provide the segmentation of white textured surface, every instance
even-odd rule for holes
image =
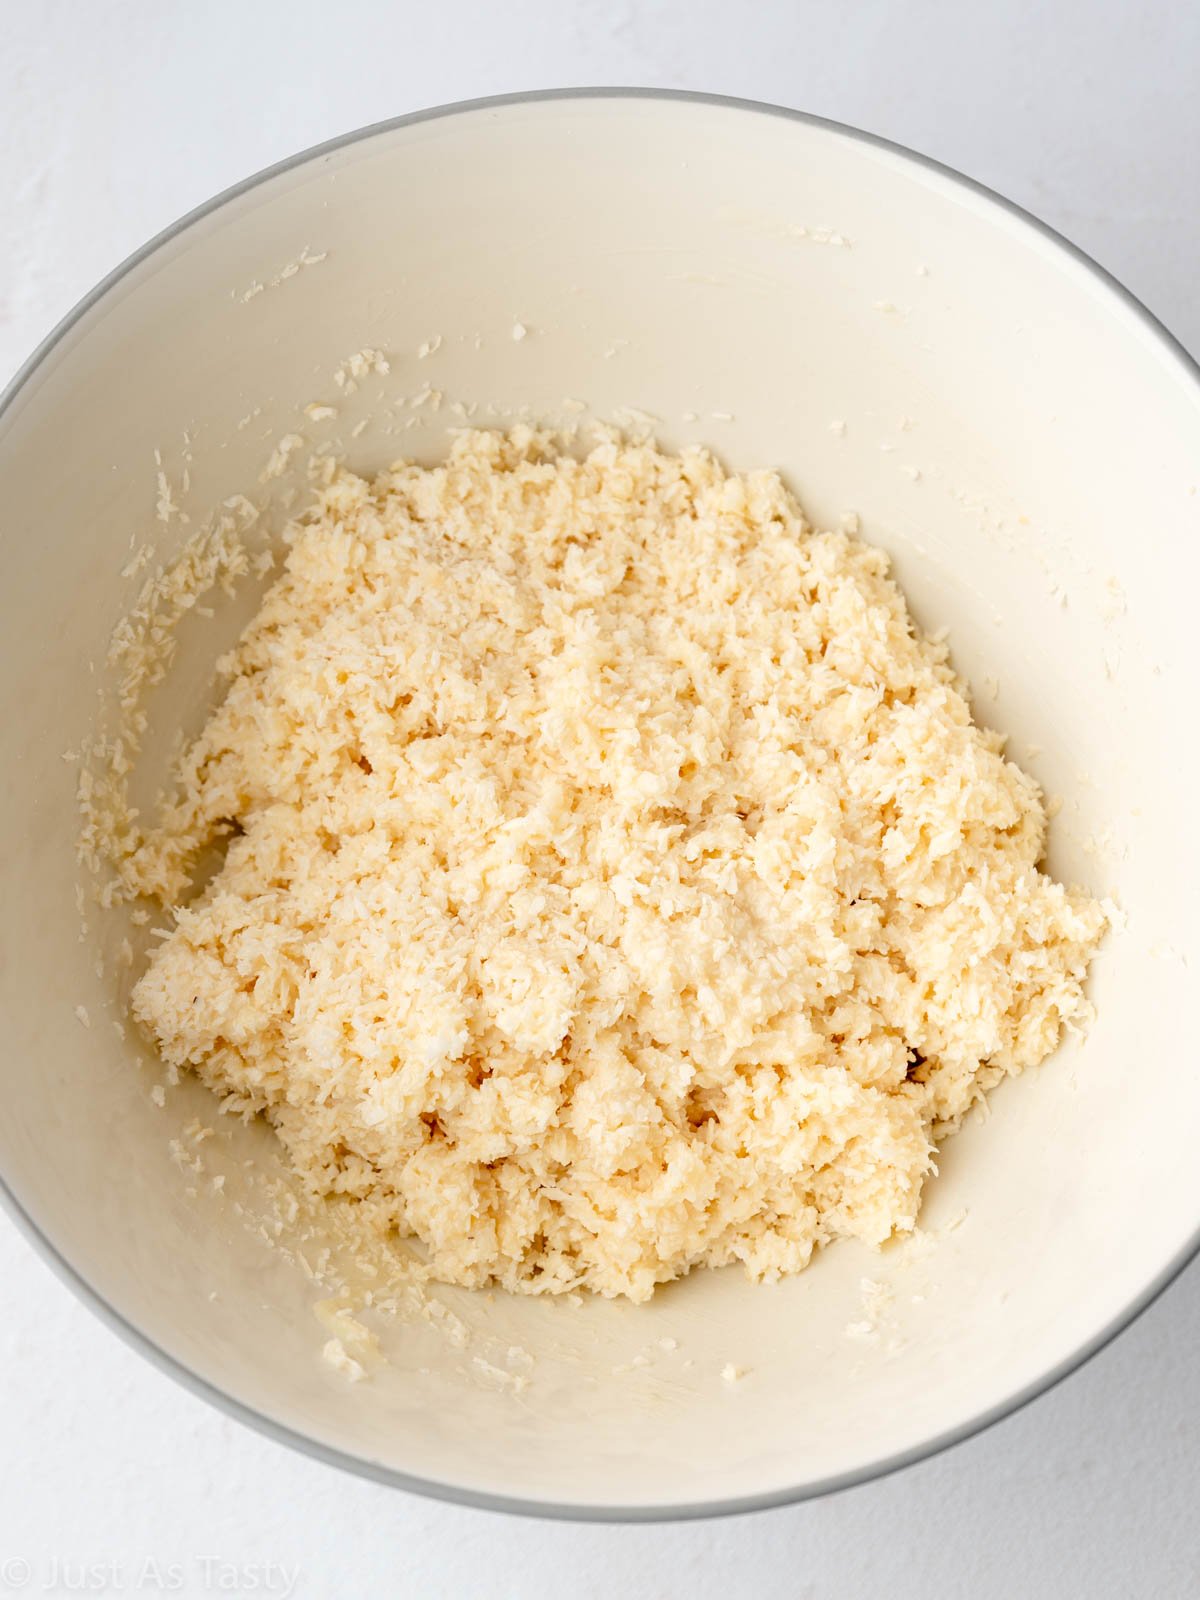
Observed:
[[[567,82],[637,82],[712,89],[790,103],[872,129],[951,162],[1031,207],[1114,269],[1193,350],[1200,350],[1200,305],[1194,293],[1200,117],[1193,98],[1200,15],[1177,8],[996,3],[974,15],[951,3],[769,4],[733,9],[715,0],[636,5],[522,0],[441,10],[361,2],[330,6],[275,0],[194,7],[48,1],[7,12],[0,68],[0,369],[6,375],[70,304],[132,247],[212,192],[295,149],[370,120],[450,98]],[[1092,1596],[1193,1594],[1200,1579],[1200,1534],[1194,1515],[1200,1384],[1192,1354],[1200,1304],[1200,1268],[1193,1268],[1124,1338],[1056,1391],[983,1437],[894,1478],[812,1505],[737,1520],[661,1528],[611,1529],[521,1522],[416,1500],[341,1476],[258,1438],[192,1399],[123,1347],[60,1287],[7,1223],[0,1236],[7,1313],[0,1338],[0,1593],[156,1592],[149,1557],[174,1593],[283,1592],[282,1563],[297,1595],[538,1596],[545,1594],[845,1597],[928,1594]]]

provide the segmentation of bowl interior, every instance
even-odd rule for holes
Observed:
[[[1200,1090],[1180,1028],[1197,941],[1188,888],[1197,881],[1197,843],[1186,814],[1193,783],[1200,391],[1182,359],[1129,303],[1038,229],[959,181],[843,131],[769,112],[700,101],[590,95],[481,106],[408,121],[308,157],[209,210],[116,278],[60,336],[0,415],[6,581],[0,598],[7,910],[0,927],[0,987],[8,1041],[0,1065],[0,1169],[15,1199],[57,1252],[126,1322],[202,1381],[264,1418],[364,1465],[466,1494],[569,1507],[684,1508],[810,1490],[921,1448],[1007,1403],[1096,1339],[1186,1251],[1200,1219],[1200,1169],[1192,1150]],[[119,1024],[128,984],[114,957],[128,926],[77,906],[75,752],[111,688],[107,640],[147,577],[227,496],[251,495],[269,533],[305,490],[304,459],[322,449],[370,470],[401,454],[436,459],[456,426],[580,418],[648,412],[666,445],[703,440],[735,466],[780,465],[816,523],[858,513],[866,536],[885,547],[922,623],[947,627],[978,711],[1063,806],[1052,830],[1052,870],[1117,900],[1129,919],[1096,964],[1092,1033],[992,1099],[992,1114],[949,1142],[926,1202],[927,1245],[872,1253],[842,1244],[795,1281],[757,1288],[732,1271],[696,1274],[639,1308],[439,1291],[378,1324],[385,1360],[354,1385],[322,1362],[321,1230],[277,1232],[282,1201],[262,1180],[278,1159],[264,1130],[225,1125],[205,1091],[188,1082],[151,1101],[162,1071]],[[160,774],[167,733],[200,725],[215,657],[254,607],[252,586],[181,627],[178,665],[152,699],[148,766]],[[384,352],[389,368],[339,386],[334,373],[364,347]],[[304,440],[283,475],[261,479],[274,446],[293,432]],[[880,1284],[873,1330],[846,1333],[864,1318],[864,1278]]]

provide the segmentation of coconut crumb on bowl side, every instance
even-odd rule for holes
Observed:
[[[179,762],[177,786],[154,823],[97,821],[94,786],[84,852],[116,869],[114,895],[151,897],[171,918],[133,991],[133,1011],[171,1068],[191,1068],[235,1111],[266,1116],[311,1192],[351,1203],[366,1230],[416,1238],[438,1280],[545,1294],[585,1289],[639,1300],[694,1267],[740,1261],[756,1279],[802,1270],[818,1245],[845,1236],[876,1244],[913,1229],[937,1143],[999,1078],[1040,1062],[1090,1012],[1083,980],[1107,921],[1101,905],[1040,871],[1046,824],[1041,792],[972,716],[943,644],[915,628],[881,551],[846,532],[813,531],[776,473],[731,474],[699,447],[675,455],[604,431],[581,460],[557,434],[462,432],[440,467],[400,463],[370,481],[338,469],[287,532],[284,568],[237,647],[219,663],[225,696]],[[191,887],[197,860],[219,842],[225,859],[199,893]]]

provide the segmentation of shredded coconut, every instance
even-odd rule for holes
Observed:
[[[217,516],[185,542],[175,561],[146,580],[131,612],[118,623],[111,636],[106,662],[116,681],[112,725],[100,729],[83,745],[77,793],[82,825],[77,847],[79,859],[98,880],[107,866],[116,873],[97,885],[97,898],[107,906],[144,892],[138,875],[137,856],[145,838],[136,811],[129,803],[129,781],[147,726],[146,697],[164,678],[176,651],[178,625],[203,595],[217,586],[231,594],[237,580],[252,568],[243,538],[258,519],[258,511],[241,495],[227,501]],[[139,927],[150,920],[145,906],[133,909],[130,919]]]
[[[304,441],[300,434],[290,433],[279,439],[261,476],[264,482],[279,477],[286,471],[292,456],[303,447]]]
[[[348,395],[356,391],[358,381],[372,372],[385,375],[390,372],[390,364],[386,356],[379,350],[368,347],[349,355],[335,370],[333,375],[334,383]]]
[[[357,1382],[365,1377],[365,1369],[361,1362],[350,1355],[340,1339],[332,1338],[325,1343],[322,1349],[323,1359],[335,1370],[351,1382]]]
[[[223,671],[225,698],[179,764],[180,782],[154,829],[117,836],[121,878],[175,913],[134,992],[133,1007],[172,1068],[191,1067],[235,1109],[266,1114],[313,1194],[340,1197],[373,1229],[417,1238],[437,1279],[540,1293],[585,1289],[639,1300],[694,1266],[739,1261],[759,1279],[803,1269],[817,1244],[848,1235],[876,1245],[913,1227],[935,1143],[995,1080],[1040,1061],[1089,1010],[1081,988],[1105,913],[1038,870],[1046,826],[1037,787],[973,721],[944,644],[919,634],[878,550],[844,532],[813,532],[776,473],[729,474],[702,448],[675,456],[607,434],[580,460],[552,436],[521,428],[459,435],[444,466],[397,465],[370,482],[340,470],[289,532],[285,568]],[[203,848],[223,841],[224,865],[193,897],[189,878]]]

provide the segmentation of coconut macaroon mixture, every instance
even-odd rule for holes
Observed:
[[[314,1190],[358,1201],[364,1224],[421,1240],[436,1278],[538,1293],[582,1288],[639,1299],[693,1267],[738,1261],[762,1279],[803,1269],[817,1244],[848,1235],[876,1244],[913,1227],[937,1139],[1000,1077],[1039,1062],[1089,1009],[1081,985],[1106,921],[1099,905],[1039,871],[1046,820],[1036,784],[1001,754],[1001,738],[977,727],[943,645],[917,632],[880,550],[840,532],[813,532],[775,472],[731,475],[700,448],[673,455],[608,436],[578,460],[553,435],[465,433],[438,468],[400,464],[369,482],[342,471],[289,531],[285,569],[222,671],[226,695],[182,761],[176,793],[121,866],[126,886],[171,908],[174,922],[134,990],[133,1009],[169,1064],[193,1068],[233,1112],[264,1113]],[[196,864],[215,841],[227,843],[220,870],[194,894]]]

